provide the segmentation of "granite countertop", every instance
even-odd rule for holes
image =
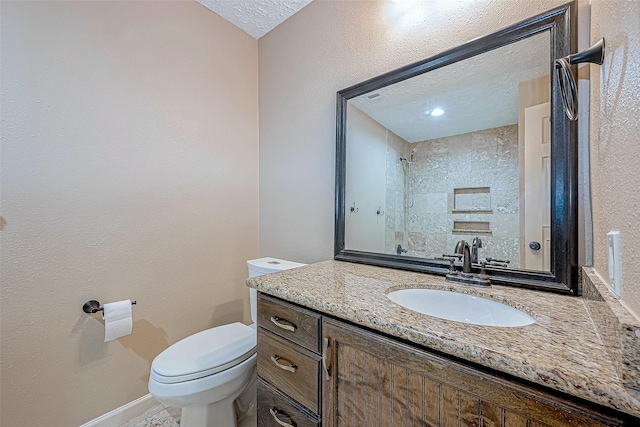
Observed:
[[[640,392],[624,386],[610,343],[596,325],[597,322],[583,297],[576,297],[504,286],[482,288],[445,282],[444,277],[331,260],[249,279],[246,285],[265,293],[441,352],[636,416],[640,416]],[[534,324],[516,328],[481,326],[445,320],[414,312],[390,301],[386,296],[387,292],[404,288],[430,288],[468,293],[498,301],[522,310],[536,319]]]

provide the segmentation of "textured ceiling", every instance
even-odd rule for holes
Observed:
[[[313,0],[196,0],[200,3],[243,30],[253,37],[257,39],[264,35],[294,14]]]
[[[361,96],[349,101],[383,126],[409,142],[417,142],[518,123],[518,83],[548,75],[550,70],[549,31],[540,34],[445,67],[418,76]],[[435,117],[429,114],[436,107],[445,111],[441,116]],[[372,94],[382,95],[370,100]]]

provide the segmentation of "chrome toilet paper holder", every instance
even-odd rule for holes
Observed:
[[[103,311],[104,309],[101,305],[99,301],[95,300],[90,300],[85,302],[83,306],[83,310],[84,312],[89,314],[93,314],[99,311]],[[131,304],[134,305],[136,304],[136,301],[132,301]]]

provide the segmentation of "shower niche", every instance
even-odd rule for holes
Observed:
[[[493,212],[491,202],[491,187],[476,187],[474,188],[454,188],[453,195],[453,208],[452,213],[457,214],[492,214]]]

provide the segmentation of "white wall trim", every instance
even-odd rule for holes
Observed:
[[[149,394],[148,394],[100,416],[78,427],[118,427],[132,419],[140,415],[151,408],[159,404],[159,402]]]

